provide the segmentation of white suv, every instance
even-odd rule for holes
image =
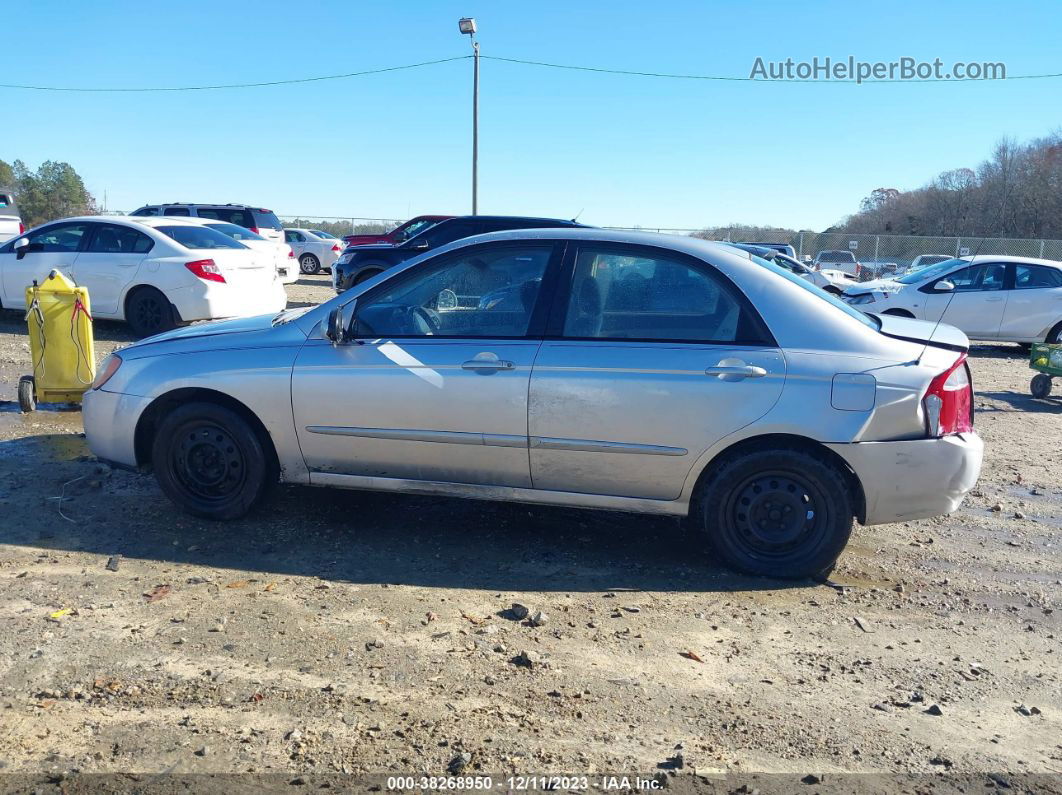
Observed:
[[[171,204],[146,205],[129,214],[133,216],[157,216],[194,217],[214,219],[244,227],[266,239],[284,244],[283,226],[272,210],[240,204],[221,204],[169,203]]]

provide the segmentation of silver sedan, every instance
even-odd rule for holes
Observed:
[[[153,469],[164,494],[194,515],[229,520],[249,512],[276,482],[563,505],[690,517],[718,558],[735,568],[755,574],[802,577],[828,572],[848,541],[855,520],[871,524],[918,519],[954,511],[978,478],[983,446],[973,427],[973,400],[964,335],[952,327],[896,317],[867,317],[777,266],[759,264],[726,246],[690,238],[587,229],[517,230],[467,238],[408,261],[316,307],[180,329],[129,346],[107,359],[83,404],[89,446],[99,458],[121,465]]]

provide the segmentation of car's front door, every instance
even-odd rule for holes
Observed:
[[[145,234],[133,228],[116,224],[92,224],[93,233],[77,257],[73,270],[75,281],[88,288],[93,311],[108,315],[118,315],[118,305],[125,289],[134,278],[141,264],[155,242]]]
[[[785,376],[784,359],[750,302],[721,274],[707,262],[658,249],[632,246],[583,244],[567,258],[572,261],[564,277],[568,298],[558,295],[549,330],[532,372],[529,401],[529,437],[532,481],[540,489],[670,500],[678,497],[695,461],[715,442],[765,415],[780,396]]]
[[[998,335],[1000,339],[1028,342],[1044,340],[1044,335],[1062,319],[1062,268],[1033,264],[1012,264],[1013,276],[1007,292],[1007,300],[1002,324]]]
[[[985,263],[964,267],[923,286],[920,290],[927,294],[924,301],[924,319],[932,321],[939,321],[956,326],[973,339],[994,339],[999,333],[1007,300],[1007,292],[1003,290],[1005,279],[1006,265],[1002,263]],[[938,286],[941,281],[952,282],[954,290],[940,292]]]
[[[25,289],[35,281],[40,285],[54,268],[69,278],[73,278],[73,267],[91,223],[78,221],[53,224],[17,238],[4,246],[4,253],[0,255],[0,277],[3,287],[3,305],[8,308],[25,308]],[[31,246],[20,260],[12,244],[24,239],[28,240]]]
[[[353,342],[333,345],[326,339],[309,340],[300,353],[293,370],[292,399],[295,424],[311,480],[324,481],[323,474],[520,487],[531,486],[527,444],[527,400],[530,372],[542,340],[549,284],[559,266],[559,243],[484,243],[427,260],[411,270],[395,276],[357,300]]]

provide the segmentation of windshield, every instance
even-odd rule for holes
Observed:
[[[207,228],[215,229],[225,235],[237,241],[246,240],[251,240],[264,241],[265,239],[246,228],[235,224],[223,223],[207,224]]]
[[[825,291],[788,270],[758,256],[750,255],[750,259],[760,265],[780,275],[793,283],[810,292],[861,323],[878,331],[879,325],[875,319],[855,309],[840,299],[830,293]]]
[[[160,232],[168,236],[186,248],[194,250],[227,249],[245,249],[241,243],[218,231],[205,226],[190,226],[161,226],[155,228]]]
[[[897,280],[900,283],[907,285],[913,284],[945,274],[952,269],[959,266],[964,266],[969,264],[966,260],[958,259],[949,259],[942,262],[932,264],[926,267],[921,267],[905,275]]]
[[[425,219],[410,224],[404,227],[400,227],[393,233],[396,244],[404,241],[435,224],[437,222]]]

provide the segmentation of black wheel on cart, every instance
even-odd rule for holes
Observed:
[[[18,399],[20,410],[24,413],[30,413],[36,410],[35,381],[33,376],[22,376],[19,381],[18,386]]]
[[[1040,373],[1031,378],[1030,389],[1031,393],[1034,398],[1046,398],[1051,394],[1052,386],[1052,377],[1044,373]]]

